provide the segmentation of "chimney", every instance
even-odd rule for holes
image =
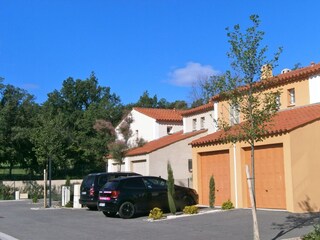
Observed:
[[[273,77],[272,68],[273,67],[269,64],[266,64],[262,66],[261,69],[261,79],[267,79]]]
[[[313,66],[316,64],[313,62],[312,61],[310,65]]]

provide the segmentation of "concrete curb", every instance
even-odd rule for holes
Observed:
[[[0,232],[0,240],[20,240],[16,238],[15,238],[4,233]]]

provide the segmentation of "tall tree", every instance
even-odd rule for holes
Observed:
[[[158,99],[156,95],[155,95],[152,97],[149,96],[149,92],[147,91],[145,91],[141,97],[140,97],[138,101],[138,102],[134,105],[138,107],[151,108],[157,108],[158,103]]]
[[[227,28],[227,35],[230,46],[230,50],[227,55],[231,60],[231,69],[222,76],[217,79],[214,85],[214,89],[217,89],[219,93],[219,99],[226,102],[223,110],[228,113],[233,121],[230,121],[225,118],[218,119],[217,123],[219,128],[225,130],[228,136],[227,141],[235,142],[242,141],[247,142],[251,148],[251,172],[253,189],[255,180],[254,155],[255,143],[263,140],[266,135],[266,127],[270,122],[271,118],[275,115],[278,109],[277,98],[281,92],[271,90],[265,91],[268,87],[268,78],[270,75],[261,76],[261,70],[263,65],[269,70],[275,67],[282,49],[280,47],[271,60],[267,60],[266,53],[269,47],[261,45],[264,36],[264,32],[259,30],[260,24],[259,16],[253,14],[250,18],[252,25],[243,32],[239,25],[235,25],[231,30]],[[266,78],[260,81],[261,77]],[[255,195],[253,190],[253,196]]]
[[[264,139],[266,132],[266,127],[272,117],[278,110],[277,98],[281,92],[277,91],[265,91],[268,86],[268,79],[261,80],[261,72],[262,66],[275,67],[282,49],[280,48],[271,60],[266,60],[267,45],[261,48],[264,32],[259,30],[260,20],[257,15],[253,15],[249,17],[252,22],[252,26],[248,28],[242,33],[239,25],[235,25],[232,31],[227,27],[227,34],[231,47],[228,56],[231,60],[232,71],[227,71],[226,74],[217,78],[213,88],[218,89],[220,101],[226,100],[226,104],[223,107],[233,120],[233,122],[226,118],[220,118],[217,123],[219,128],[226,130],[228,136],[227,140],[232,142],[243,141],[247,142],[251,147],[252,176],[254,180],[254,149],[255,143]],[[238,125],[230,131],[233,124]],[[240,124],[240,122],[239,113],[242,120]]]
[[[3,163],[9,166],[10,176],[13,168],[16,165],[27,168],[32,173],[31,169],[35,167],[35,156],[33,150],[33,145],[31,141],[31,136],[32,130],[35,125],[35,121],[34,120],[37,115],[39,107],[34,101],[34,97],[26,92],[25,90],[9,85],[3,85],[0,94],[0,163]]]
[[[122,114],[122,106],[119,97],[111,93],[109,87],[102,87],[98,85],[98,80],[93,73],[85,80],[69,78],[64,81],[60,91],[56,90],[48,95],[48,99],[43,105],[41,124],[35,137],[37,157],[43,165],[50,156],[53,161],[53,166],[57,173],[63,174],[71,171],[74,174],[83,175],[89,172],[104,169],[104,157],[107,153],[107,144],[114,139],[111,132],[97,131],[96,125],[98,120],[103,120],[115,124],[120,121]]]

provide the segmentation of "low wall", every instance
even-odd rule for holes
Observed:
[[[35,182],[39,185],[44,186],[44,180],[37,180],[33,181],[28,180],[24,181],[2,181],[3,184],[7,186],[21,190],[28,184],[26,183]],[[52,180],[51,183],[52,188],[54,188],[55,187],[60,193],[61,189],[61,186],[65,185],[66,181],[67,180]],[[70,183],[73,184],[81,184],[82,180],[83,179],[73,179],[75,180],[70,180]],[[47,184],[49,184],[49,181],[47,181]]]

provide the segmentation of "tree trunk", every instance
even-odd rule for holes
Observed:
[[[251,180],[252,188],[253,200],[255,204],[253,205],[256,207],[255,189],[255,167],[254,150],[254,141],[251,145]]]
[[[253,193],[253,189],[251,184],[252,182],[252,178],[250,178],[249,168],[247,164],[246,167],[246,172],[248,187],[251,204],[252,208],[253,226],[253,230],[254,240],[260,240],[258,224],[257,219],[256,211],[256,207]]]

